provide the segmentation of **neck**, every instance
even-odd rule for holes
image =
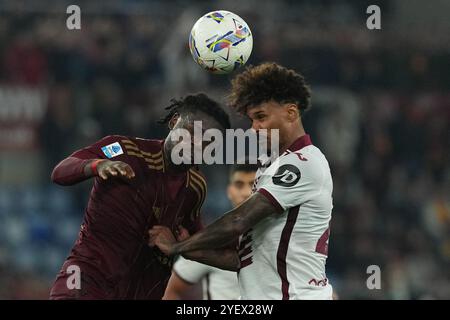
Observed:
[[[299,128],[289,135],[286,139],[280,146],[279,154],[281,155],[283,153],[298,139],[306,134],[304,129],[301,125],[300,128]]]

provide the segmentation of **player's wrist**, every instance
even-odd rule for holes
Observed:
[[[101,163],[107,161],[104,159],[94,159],[96,160],[91,161],[89,165],[90,171],[92,176],[98,176],[98,172],[99,166]]]

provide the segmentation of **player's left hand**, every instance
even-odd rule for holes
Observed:
[[[156,246],[165,254],[169,256],[171,252],[172,247],[177,241],[175,237],[169,228],[162,226],[157,225],[150,229],[148,233],[149,233],[149,239],[148,244],[152,247]]]

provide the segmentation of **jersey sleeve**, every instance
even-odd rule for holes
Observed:
[[[185,281],[192,284],[196,284],[210,272],[211,267],[207,265],[196,262],[197,261],[188,260],[180,256],[175,263],[173,267],[173,271],[181,278]]]
[[[109,135],[89,146],[75,152],[70,156],[75,158],[84,159],[109,159],[114,160],[115,157],[119,156],[124,154],[124,150],[122,146],[122,140],[125,139],[123,136],[113,135]]]
[[[289,154],[281,156],[261,175],[257,191],[268,199],[272,203],[279,213],[303,203],[312,197],[315,193],[319,192],[322,186],[323,176],[322,168],[314,157],[304,156],[299,153],[289,153]]]
[[[86,166],[94,159],[104,159],[111,158],[123,154],[123,150],[119,142],[121,136],[108,136],[90,146],[79,150],[60,162],[54,169],[51,176],[52,181],[60,185],[66,186],[75,184],[90,178],[86,176],[84,171]]]

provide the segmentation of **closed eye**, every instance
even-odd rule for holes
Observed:
[[[254,118],[258,120],[261,120],[265,118],[266,116],[266,115],[262,113],[258,113],[256,114],[255,114]]]
[[[242,181],[235,181],[234,184],[235,187],[239,189],[242,189],[240,188],[244,187],[244,182]]]

